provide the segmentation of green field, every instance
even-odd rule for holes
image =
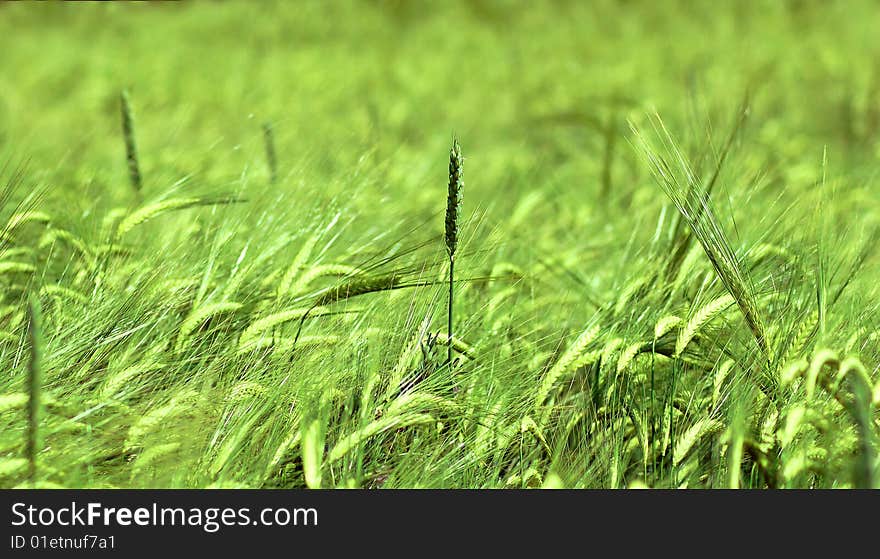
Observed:
[[[880,6],[875,2],[512,2],[400,2],[200,2],[184,5],[1,5],[0,10],[0,416],[0,487],[495,488],[880,488],[880,281],[880,176]],[[451,284],[446,217],[452,138],[462,145],[464,186]],[[448,336],[450,284],[453,288],[452,339]]]

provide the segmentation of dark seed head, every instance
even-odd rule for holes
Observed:
[[[458,240],[459,216],[461,208],[462,192],[464,184],[462,179],[463,159],[460,146],[457,139],[453,138],[453,144],[450,151],[448,195],[445,223],[445,240],[448,253],[452,257],[456,251]]]

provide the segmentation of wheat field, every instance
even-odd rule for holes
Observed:
[[[184,5],[1,5],[0,22],[0,487],[153,488],[880,488],[880,281],[880,175],[880,43],[871,39],[880,22],[877,2],[670,2],[352,1],[195,3]]]

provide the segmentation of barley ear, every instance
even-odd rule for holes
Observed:
[[[125,143],[127,163],[131,185],[138,194],[142,189],[142,183],[134,130],[134,121],[128,93],[127,91],[123,91],[120,96],[121,108],[122,129]]]
[[[457,139],[453,136],[453,144],[450,152],[448,194],[445,221],[445,240],[449,261],[449,286],[448,309],[448,339],[453,340],[453,308],[454,286],[454,257],[458,242],[459,225],[463,184],[462,176],[463,168],[463,159],[460,146]],[[448,347],[448,361],[451,366],[453,350],[451,343]]]
[[[37,455],[40,444],[39,432],[40,414],[40,401],[41,389],[43,341],[41,318],[41,310],[39,301],[35,295],[30,295],[28,303],[28,329],[31,347],[28,374],[28,385],[27,389],[29,394],[27,439],[26,454],[29,466],[29,477],[32,485],[36,482],[37,474]]]

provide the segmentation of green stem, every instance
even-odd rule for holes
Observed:
[[[37,482],[37,457],[40,445],[39,425],[40,421],[40,394],[42,383],[42,355],[43,339],[41,325],[41,313],[39,301],[35,295],[31,295],[28,302],[28,326],[31,345],[28,380],[28,391],[29,395],[28,410],[28,425],[26,447],[25,451],[29,467],[28,476],[32,486]]]
[[[452,361],[453,347],[453,301],[454,293],[453,289],[454,283],[454,255],[450,254],[449,286],[448,309],[448,338],[447,342],[448,354],[448,362],[451,366]]]

